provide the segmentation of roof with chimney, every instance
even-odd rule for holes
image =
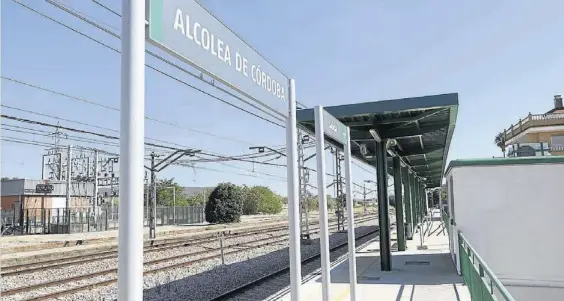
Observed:
[[[552,109],[545,113],[546,114],[552,114],[556,113],[556,114],[560,113],[564,113],[564,109],[563,100],[561,95],[555,95],[554,98],[554,106]]]

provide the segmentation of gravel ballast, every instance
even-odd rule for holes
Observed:
[[[225,256],[225,265],[221,265],[221,258],[206,260],[193,265],[150,274],[144,277],[144,300],[208,300],[224,292],[249,282],[257,278],[287,266],[289,261],[287,240],[255,249],[245,250],[235,254]],[[0,279],[0,285],[3,289],[10,289],[26,285],[41,283],[83,274],[117,267],[117,259],[108,259],[94,262],[16,276],[4,277]],[[114,279],[117,275],[113,273],[67,284],[45,288],[29,293],[23,293],[12,296],[2,296],[4,300],[21,300],[78,286],[98,281]],[[115,300],[117,296],[117,285],[113,284],[60,297],[56,300]],[[145,261],[148,261],[191,253],[206,249],[201,246],[187,246],[145,254]],[[263,242],[252,242],[261,239],[271,237],[270,242],[280,240],[272,237],[287,233],[287,231],[279,231],[272,233],[255,235],[251,237],[229,238],[224,242],[224,246],[240,243],[250,246],[265,243]],[[150,270],[158,267],[169,266],[220,253],[216,252],[211,254],[204,254],[200,256],[187,256],[158,264],[146,265],[144,270]],[[302,259],[319,253],[318,235],[314,233],[312,245],[302,245]],[[346,233],[332,233],[330,241],[331,246],[341,243],[347,239]],[[374,220],[361,224],[372,226],[368,227],[363,226],[357,227],[357,235],[374,230]],[[284,288],[289,282],[284,285],[284,281],[280,279],[280,285],[274,287]],[[204,246],[218,248],[218,244],[209,243]],[[302,271],[307,274],[307,270],[304,265]],[[226,253],[238,248],[225,250]]]

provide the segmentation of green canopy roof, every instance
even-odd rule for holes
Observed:
[[[326,107],[324,109],[350,128],[352,153],[354,157],[372,165],[375,152],[374,132],[383,139],[396,139],[397,145],[391,148],[421,177],[425,178],[424,183],[429,187],[436,187],[440,186],[450,144],[456,121],[458,105],[458,93],[445,94],[370,102]],[[315,133],[313,108],[297,110],[297,123]],[[361,148],[366,151],[361,154]]]

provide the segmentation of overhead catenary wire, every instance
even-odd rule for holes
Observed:
[[[49,147],[53,147],[57,146],[56,144],[47,142],[42,142],[26,139],[14,137],[2,136],[0,140],[7,142],[21,144],[36,146]],[[226,173],[244,176],[251,177],[258,177],[254,175],[218,170],[206,167],[196,166],[178,163],[174,162],[172,165],[183,167],[196,169],[209,171],[221,173]],[[278,176],[262,172],[253,171],[245,168],[222,164],[230,167],[270,177],[273,180],[282,181],[286,181],[285,177]],[[107,151],[96,148],[97,149],[78,146],[72,146],[75,147],[79,147],[84,149],[95,150],[110,155],[117,156],[117,153]],[[149,158],[144,158],[147,160]]]
[[[148,64],[144,64],[148,68],[183,84],[197,91],[222,102],[230,106],[243,111],[256,117],[280,127],[284,128],[284,120],[278,116],[266,111],[237,95],[216,85],[210,85],[217,89],[258,110],[276,119],[283,123],[280,124],[242,108],[203,90],[155,67]],[[85,22],[110,35],[121,40],[121,36],[89,19],[86,14],[75,9],[69,9],[69,4],[63,4],[59,2],[50,0],[45,0],[50,4]],[[14,0],[13,1],[34,12],[89,39],[117,53],[121,53],[121,51],[82,32],[26,5]],[[199,80],[209,84],[211,84],[200,75],[192,72],[176,64],[153,52],[146,50],[145,52],[167,64]]]
[[[55,128],[79,133],[93,135],[101,137],[106,139],[119,140],[119,137],[79,129],[62,126],[34,120],[6,115],[3,114],[2,117],[3,118],[26,123]],[[245,159],[248,158],[255,158],[269,156],[273,155],[276,153],[268,154],[247,154],[235,156],[228,156],[217,154],[210,152],[201,152],[203,154],[217,158],[239,161],[255,163],[264,163],[260,161]],[[177,145],[183,148],[174,147],[152,143],[147,142],[144,144],[151,146],[175,151],[187,149],[188,147],[181,145]],[[102,141],[91,141],[96,143],[100,143]],[[274,163],[266,164],[270,165],[274,165]],[[286,166],[284,165],[277,165],[275,166]],[[118,146],[116,143],[114,146]]]
[[[249,157],[253,158],[272,155],[276,155],[276,152],[261,154],[248,154],[236,156],[229,156],[211,153],[212,152],[203,152],[200,154],[203,154],[217,158],[215,161],[217,163],[218,159],[226,161],[237,161],[281,167],[286,167],[286,165],[246,159],[245,157]],[[65,127],[60,125],[55,125],[43,122],[5,115],[1,116],[5,118],[27,123],[34,124],[81,133],[93,135],[108,139],[118,140],[119,137],[88,131]],[[146,137],[146,139],[155,140],[159,142],[176,145],[177,147],[145,142],[146,145],[175,151],[188,148],[186,146],[161,140],[154,139]],[[59,119],[70,122],[75,122],[71,120],[58,117],[12,107],[5,105],[1,105],[4,107],[24,111],[24,112],[37,114],[43,116]],[[118,133],[120,132],[113,129],[101,127],[103,129]],[[86,123],[76,122],[82,125],[89,126],[94,126]],[[329,176],[335,177],[335,175],[331,173],[325,173]],[[305,167],[312,171],[316,173],[316,170],[311,168]],[[79,139],[74,138],[75,141],[84,141],[84,139],[77,140]],[[214,160],[207,159],[207,162],[214,162]],[[100,143],[97,141],[90,141],[90,143]],[[284,151],[281,147],[278,151]],[[110,145],[107,143],[103,143],[101,144]],[[113,146],[117,146],[117,144]]]
[[[2,114],[1,117],[11,120],[32,124],[65,130],[79,133],[92,135],[108,139],[115,140],[119,140],[119,137],[80,129],[65,127],[66,126],[56,125],[44,122],[23,118]],[[227,156],[210,153],[202,152],[199,154],[202,154],[218,158],[229,159],[233,161],[239,161],[244,162],[261,164],[282,167],[286,167],[286,164],[278,164],[245,159],[244,157],[231,156]],[[181,150],[186,150],[186,147],[182,148],[174,147],[163,145],[153,143],[145,142],[146,145],[170,150],[174,151]],[[312,171],[316,173],[316,170],[311,168],[305,167]],[[327,175],[335,177],[333,174],[327,173]]]
[[[98,40],[55,19],[20,2],[14,1],[15,2],[23,7],[62,26],[107,48],[119,53],[119,50]],[[272,123],[274,122],[271,121],[230,103],[218,97],[191,85],[153,66],[147,65],[147,67],[151,69],[186,85],[213,98],[217,99],[229,105],[246,112],[254,116]],[[76,9],[72,10],[68,9],[69,5],[65,11],[78,18],[117,38],[121,38],[116,34],[93,21],[81,15]],[[158,59],[202,81],[209,84],[209,82],[203,79],[201,75],[195,74],[154,53],[149,51],[148,53]],[[239,100],[246,102],[238,96],[220,87],[213,85],[212,86],[233,97]],[[46,1],[64,10],[65,5],[55,1],[48,0]],[[370,172],[363,167],[357,164],[353,161],[354,164],[365,171]],[[275,124],[281,127],[285,127],[283,125]],[[252,106],[252,104],[246,103]],[[58,6],[63,6],[62,8]],[[268,113],[263,111],[263,113]]]
[[[50,127],[79,133],[92,135],[108,139],[115,140],[119,140],[119,137],[100,133],[73,128],[65,127],[67,126],[56,125],[44,122],[17,117],[2,114],[0,117],[16,121],[32,124]],[[241,161],[245,161],[255,163],[263,163],[260,161],[252,161],[244,158],[248,155],[232,156],[227,156],[213,153],[209,152],[200,152],[205,155],[212,156],[218,158],[228,158],[232,160]],[[180,150],[193,149],[185,146],[179,145],[182,148],[158,144],[153,143],[145,142],[146,145],[170,150],[175,151]],[[260,155],[250,154],[256,157],[264,156],[265,155]],[[93,142],[99,142],[98,140]]]
[[[52,118],[57,120],[61,120],[86,126],[98,128],[114,132],[119,134],[119,131],[111,128],[101,127],[86,123],[67,119],[51,115],[41,113],[33,111],[21,109],[6,105],[1,106],[6,108],[20,111],[40,116]],[[222,155],[207,151],[208,154],[213,155],[219,158],[229,159],[230,158],[254,158],[265,157],[275,155],[275,153],[251,154],[247,154],[231,156]],[[156,141],[162,143],[174,145],[183,149],[190,148],[184,145],[148,137],[144,139]],[[45,126],[54,127],[61,129],[63,129],[63,127],[59,125],[46,124]],[[174,150],[178,150],[178,148],[161,145],[164,148],[168,148]],[[73,130],[65,127],[68,130]],[[31,123],[26,121],[21,121],[24,122]],[[118,139],[115,136],[114,139]]]
[[[6,108],[31,114],[39,116],[51,118],[53,119],[67,122],[81,125],[108,131],[116,133],[119,133],[119,131],[115,129],[99,126],[83,122],[73,120],[56,116],[51,115],[23,109],[3,104],[1,106]],[[168,146],[163,146],[163,147],[175,150],[178,150],[178,147],[185,149],[186,148],[190,148],[183,145],[179,144],[162,140],[149,137],[145,137],[146,140],[150,140],[158,142],[177,146],[176,148]],[[48,126],[52,127],[56,127],[63,128],[59,125],[53,125],[49,124]]]
[[[70,95],[66,93],[47,88],[21,80],[6,76],[1,76],[2,79],[6,80],[22,85],[65,97],[69,99],[83,102],[92,105],[118,112],[121,110],[115,107],[109,106],[98,102],[75,96]],[[145,116],[145,119],[153,122],[167,125],[186,130],[200,134],[205,135],[219,139],[231,141],[247,145],[254,145],[254,143],[237,139],[231,137],[219,135],[207,132],[200,130],[187,127],[174,123],[157,119],[149,116]]]
[[[93,3],[101,7],[105,10],[121,18],[121,14],[114,10],[103,4],[99,1],[95,0],[92,0]],[[297,109],[302,109],[308,106],[305,105],[299,101],[297,101]],[[167,61],[166,63],[169,64],[174,64],[176,68],[182,68],[171,62]],[[54,0],[50,0],[48,1],[52,1]],[[69,7],[71,6],[66,5]],[[158,59],[162,59],[162,56],[161,58]],[[88,17],[88,15],[85,16]],[[219,90],[224,90],[222,89],[221,89]]]

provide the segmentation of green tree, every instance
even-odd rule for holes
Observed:
[[[210,195],[212,191],[211,189],[206,189],[199,193],[186,197],[187,203],[189,206],[202,205],[204,204],[206,200],[208,200]]]
[[[157,183],[156,201],[158,206],[173,206],[174,203],[177,206],[187,206],[188,204],[187,198],[183,195],[183,187],[178,184],[174,181],[174,177],[169,179],[164,179],[158,182]],[[176,199],[174,202],[174,193],[176,193]]]
[[[259,199],[258,206],[258,212],[269,214],[276,214],[282,211],[282,203],[280,197],[269,188],[265,186],[255,186],[250,189],[257,195]]]
[[[317,211],[319,207],[318,198],[318,197],[313,195],[311,192],[307,191],[304,200],[305,203],[306,201],[308,208],[307,206],[308,211]]]
[[[258,213],[261,200],[261,196],[258,190],[249,187],[245,185],[241,188],[243,196],[243,214],[246,215],[251,215],[256,214]]]
[[[329,210],[336,210],[337,208],[337,200],[332,197],[331,195],[327,195],[326,197],[327,201],[327,205]],[[316,208],[318,208],[318,203],[317,206]]]
[[[206,221],[210,223],[226,223],[239,222],[243,209],[243,196],[242,189],[231,183],[221,183],[212,191],[205,205],[205,213]]]
[[[504,157],[506,156],[505,149],[506,151],[505,142],[505,136],[503,132],[499,132],[495,137],[494,142],[496,146],[500,148],[503,154],[503,158]]]
[[[442,185],[441,192],[441,199],[440,197],[441,202],[442,202],[446,203],[447,199],[447,187],[446,185]]]
[[[390,194],[388,197],[389,199],[389,204],[390,206],[395,208],[396,204],[395,199],[395,195]]]
[[[441,190],[440,188],[436,188],[428,191],[427,195],[430,208],[436,206],[440,204]]]

